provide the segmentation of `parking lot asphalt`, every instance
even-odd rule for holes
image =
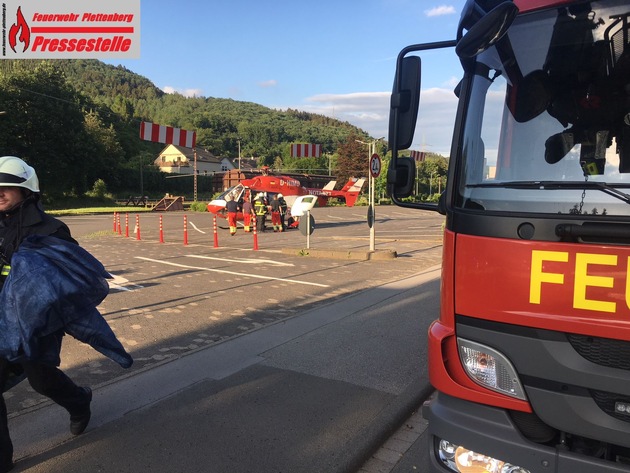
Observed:
[[[77,383],[95,386],[180,356],[189,351],[208,346],[293,316],[318,304],[334,300],[364,289],[407,277],[441,261],[441,215],[387,206],[377,210],[376,249],[396,250],[397,257],[389,260],[366,261],[285,254],[283,250],[305,247],[306,238],[297,230],[281,233],[266,232],[258,236],[258,251],[252,248],[253,236],[240,231],[232,238],[226,230],[219,229],[218,247],[214,246],[212,217],[208,214],[154,213],[140,215],[140,240],[130,227],[130,237],[114,232],[112,215],[100,215],[64,218],[81,245],[97,257],[113,275],[110,294],[98,308],[136,361],[130,370],[123,370],[85,345],[66,337],[62,354],[62,367]],[[313,209],[317,227],[310,239],[310,249],[366,251],[370,243],[364,208],[326,207]],[[38,405],[47,400],[31,390],[26,382],[6,394],[10,416]],[[165,243],[159,243],[159,222],[161,216]],[[188,222],[188,244],[184,244],[184,216]]]
[[[393,207],[378,207],[376,224],[376,250],[396,252],[396,258],[385,260],[361,260],[286,252],[307,247],[306,237],[296,230],[282,233],[265,232],[257,235],[258,250],[253,247],[253,236],[240,231],[233,237],[219,227],[215,240],[212,219],[209,214],[189,215],[179,212],[156,214],[129,215],[134,228],[122,226],[120,233],[113,228],[113,217],[108,215],[64,218],[81,245],[101,260],[114,277],[110,294],[99,308],[135,360],[134,366],[126,372],[87,347],[71,339],[65,342],[62,368],[80,384],[88,384],[101,389],[166,365],[186,356],[296,317],[321,305],[341,300],[367,289],[410,277],[440,263],[442,217],[436,214]],[[370,243],[364,208],[315,208],[316,229],[307,242],[310,249],[316,250],[365,252]],[[19,422],[19,417],[47,407],[49,403],[34,393],[25,382],[7,394],[10,416]]]

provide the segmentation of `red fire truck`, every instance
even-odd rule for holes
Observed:
[[[463,11],[455,40],[409,46],[399,54],[391,102],[389,145],[393,154],[388,174],[389,193],[398,205],[439,211],[445,215],[440,315],[428,332],[430,380],[437,393],[425,406],[432,472],[507,473],[630,472],[630,0],[577,1],[573,0],[469,0]],[[457,105],[446,189],[437,205],[413,202],[415,162],[397,154],[411,145],[420,105],[420,77],[427,72],[420,57],[453,48],[463,69],[463,77],[455,89]]]

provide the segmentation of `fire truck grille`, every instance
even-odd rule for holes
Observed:
[[[625,370],[630,370],[630,342],[585,336],[581,335],[570,334],[566,336],[575,350],[584,358],[598,365]]]
[[[607,414],[618,419],[626,422],[630,422],[630,397],[602,391],[598,391],[590,390],[591,394],[597,405]]]

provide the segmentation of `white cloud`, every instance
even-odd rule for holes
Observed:
[[[452,6],[443,5],[435,7],[425,11],[425,15],[429,17],[441,16],[455,14],[457,10]]]
[[[391,92],[364,92],[360,93],[340,94],[319,94],[306,99],[307,106],[297,107],[306,111],[332,117],[342,121],[346,121],[366,131],[372,136],[386,136],[389,111],[389,103]]]
[[[449,156],[458,98],[454,95],[452,88],[432,88],[421,91],[421,95],[419,111],[412,149],[423,150],[437,153],[445,156]]]
[[[177,93],[186,97],[201,97],[203,93],[202,89],[178,89],[170,86],[166,86],[161,89],[166,93],[171,94]]]
[[[288,107],[331,117],[342,121],[346,121],[368,132],[370,136],[376,138],[383,137],[388,138],[390,101],[391,92],[366,92],[343,94],[320,94],[306,98],[306,104]],[[457,100],[452,89],[434,88],[421,91],[421,97],[420,110],[412,149],[422,149],[448,156],[450,150]]]
[[[277,84],[277,80],[272,79],[272,80],[263,81],[258,83],[259,86],[263,88],[275,87]]]

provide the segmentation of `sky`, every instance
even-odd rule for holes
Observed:
[[[464,0],[356,0],[180,0],[176,2],[161,0],[141,0],[141,53],[139,59],[107,60],[109,64],[121,65],[147,78],[166,92],[176,92],[188,96],[225,98],[256,103],[279,110],[296,109],[329,116],[358,126],[375,138],[387,137],[390,98],[397,54],[403,47],[412,44],[454,39]],[[423,56],[421,107],[427,117],[420,119],[412,148],[448,155],[456,103],[453,88],[461,76],[461,68],[453,50],[438,50]]]

